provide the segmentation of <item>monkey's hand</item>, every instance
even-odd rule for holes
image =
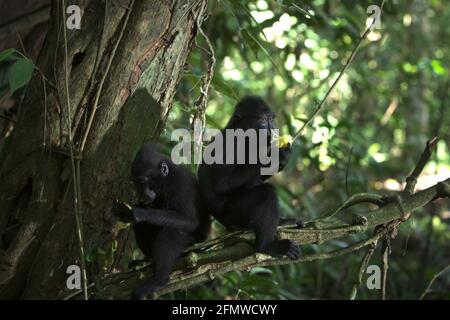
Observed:
[[[143,265],[148,262],[148,259],[146,258],[142,259],[131,260],[128,264],[128,269],[134,269]]]
[[[291,155],[292,151],[292,145],[289,143],[286,144],[286,145],[281,148],[279,148],[279,171],[282,171],[283,169],[287,164]]]
[[[125,203],[119,200],[116,200],[113,206],[112,211],[115,216],[117,216],[120,221],[128,223],[132,222],[136,221],[135,220],[133,212],[132,207]]]

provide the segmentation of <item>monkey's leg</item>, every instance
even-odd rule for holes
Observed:
[[[275,240],[276,230],[279,224],[278,207],[278,201],[274,187],[271,184],[265,183],[248,190],[244,193],[237,193],[228,199],[223,209],[221,221],[228,227],[232,227],[236,226],[242,228],[253,230],[255,234],[255,238],[256,251],[275,256],[287,255],[290,259],[297,259],[300,254],[300,247],[294,242],[287,239],[279,240]]]
[[[152,262],[153,276],[151,280],[134,290],[132,294],[131,298],[135,300],[144,300],[147,296],[152,294],[159,289],[163,288],[169,280],[169,276],[173,266],[184,250],[190,243],[189,235],[184,234],[165,228],[160,233],[153,243],[151,256]]]
[[[255,237],[256,251],[264,253],[274,256],[280,256],[285,255],[294,260],[300,256],[300,248],[296,242],[287,239],[275,240],[277,224],[274,224],[273,219],[273,213],[269,213],[269,209],[261,208],[255,213],[255,217],[260,217],[253,220],[250,226],[255,233]]]

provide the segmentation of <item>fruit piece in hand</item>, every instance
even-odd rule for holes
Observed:
[[[287,148],[288,148],[292,145],[293,141],[293,140],[292,136],[288,135],[283,135],[276,138],[278,148],[282,149]]]
[[[113,213],[118,217],[120,221],[128,223],[134,222],[135,220],[133,212],[132,207],[125,203],[117,199],[113,206]]]

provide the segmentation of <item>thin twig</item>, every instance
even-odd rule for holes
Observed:
[[[80,206],[81,204],[79,184],[79,173],[75,164],[74,152],[71,128],[71,115],[70,117],[71,109],[70,96],[69,92],[68,63],[67,35],[65,26],[64,28],[63,26],[65,59],[64,58],[65,74],[65,85],[67,104],[67,125],[70,155],[73,178],[75,216],[76,220],[77,232],[80,248],[80,259],[82,272],[83,288],[85,301],[88,299],[87,285],[88,285],[85,256],[84,247],[84,242],[82,228],[82,220]],[[65,0],[63,0],[62,5],[63,21],[66,21],[65,10]]]
[[[79,295],[85,291],[82,289],[78,289],[80,290],[77,290],[73,292],[62,298],[62,300],[69,300]],[[89,289],[93,287],[94,287],[95,283],[92,283],[88,285],[88,289]]]
[[[434,128],[434,136],[439,136],[445,118],[445,114],[449,92],[450,86],[450,80],[447,80],[446,84],[444,86],[442,98],[439,100],[441,101],[438,116],[436,125]]]
[[[0,113],[0,118],[4,119],[8,121],[10,121],[16,123],[17,123],[17,120],[11,117],[1,114]]]
[[[310,222],[314,222],[332,217],[341,211],[354,205],[362,203],[371,203],[375,204],[379,206],[383,204],[383,196],[377,194],[367,193],[359,193],[351,196],[344,201],[338,208],[331,212],[327,214],[325,214],[317,218],[310,221]]]
[[[201,77],[202,83],[200,90],[200,94],[194,105],[196,110],[192,122],[192,127],[195,128],[196,121],[199,120],[201,125],[200,131],[196,137],[194,137],[194,150],[196,150],[195,154],[201,154],[203,140],[202,138],[205,125],[205,116],[207,104],[208,95],[210,86],[212,80],[214,68],[216,60],[213,47],[208,37],[203,30],[201,25],[203,21],[200,17],[197,21],[197,27],[200,33],[203,37],[208,47],[208,52],[210,59],[207,69],[206,73]],[[196,158],[195,163],[199,163]]]
[[[382,255],[382,281],[381,298],[382,300],[386,300],[386,293],[387,279],[387,275],[389,264],[390,244],[390,239],[389,235],[386,235],[383,240],[382,249],[381,247]]]
[[[79,151],[79,154],[82,155],[87,139],[89,133],[98,107],[98,104],[104,83],[109,72],[114,57],[119,44],[121,40],[125,30],[134,5],[134,0],[131,0],[128,11],[125,16],[125,19],[121,28],[116,42],[115,43],[110,55],[102,77],[99,82],[99,85],[93,102],[92,109],[90,116],[88,120],[87,126],[82,139]]]
[[[316,109],[311,116],[296,133],[293,138],[293,142],[299,137],[304,130],[312,121],[322,108],[328,97],[335,87],[353,60],[359,48],[363,41],[366,37],[368,33],[372,31],[372,28],[376,21],[376,18],[372,22],[362,35],[353,49],[348,59],[341,70],[338,76],[328,90],[323,98],[318,105]],[[382,11],[384,4],[385,0],[383,0],[381,6],[380,12]]]
[[[95,76],[97,74],[99,65],[101,61],[100,57],[102,44],[105,32],[105,29],[107,9],[108,2],[106,0],[104,3],[103,19],[101,31],[99,32],[100,36],[98,37],[97,50],[94,61],[93,65],[93,69],[91,73],[88,92],[93,92],[96,85]],[[72,129],[73,132],[77,132],[79,126],[85,114],[84,113],[87,108],[85,104],[81,104],[81,107],[76,111],[80,110],[74,116],[74,125]]]
[[[428,162],[432,154],[432,152],[438,140],[438,137],[434,137],[428,141],[427,142],[424,150],[415,168],[411,174],[411,175],[406,178],[406,185],[404,189],[404,191],[408,193],[408,194],[412,194],[413,192],[419,176]]]
[[[349,154],[346,168],[345,183],[345,187],[347,196],[349,196],[348,181],[348,177],[350,165],[353,150],[353,146],[352,144]]]
[[[377,245],[379,238],[378,239],[374,241],[371,245],[368,246],[362,260],[361,261],[358,273],[357,282],[353,285],[350,296],[350,300],[354,300],[356,297],[359,286],[361,285],[364,272],[367,268],[369,262],[377,246]]]
[[[426,288],[421,295],[419,299],[419,300],[423,300],[426,294],[430,292],[431,287],[435,281],[436,279],[449,270],[450,270],[450,264],[448,265],[436,274],[433,277],[429,283]]]
[[[408,219],[410,215],[410,212],[406,211],[403,204],[403,198],[397,193],[393,200],[396,201],[402,213],[402,218],[391,222],[383,226],[388,235],[385,237],[381,251],[382,255],[382,282],[381,299],[385,301],[386,297],[387,273],[388,269],[389,257],[391,250],[390,239],[395,237],[398,231],[398,228],[400,224]],[[437,141],[437,136],[426,142],[426,145],[416,166],[411,175],[406,178],[406,184],[403,192],[409,195],[413,195],[417,181],[417,180],[430,158]]]

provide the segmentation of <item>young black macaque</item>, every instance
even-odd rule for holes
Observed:
[[[134,206],[131,211],[116,210],[116,212],[123,221],[132,222],[137,244],[147,259],[152,258],[153,277],[151,281],[136,289],[132,295],[132,299],[145,299],[146,296],[163,287],[167,284],[171,270],[175,262],[187,247],[196,242],[202,241],[206,238],[210,224],[210,217],[202,207],[197,182],[193,174],[186,169],[173,163],[169,158],[162,156],[154,145],[146,144],[141,149],[136,156],[132,165],[132,177],[139,200],[138,205]]]
[[[246,143],[245,148],[246,159],[244,164],[226,164],[227,142],[225,129],[257,129],[267,129],[267,134],[261,138],[270,150],[271,136],[271,130],[275,129],[274,122],[275,115],[264,101],[258,97],[246,97],[238,103],[233,114],[226,127],[221,131],[223,138],[223,164],[208,164],[202,163],[199,168],[198,175],[201,193],[206,206],[211,214],[220,222],[229,229],[245,229],[254,231],[256,240],[256,251],[269,254],[273,256],[280,256],[285,255],[292,259],[297,259],[300,254],[300,248],[295,242],[286,239],[280,240],[275,239],[277,226],[283,224],[296,224],[301,228],[303,224],[300,220],[290,219],[280,219],[278,210],[278,198],[274,187],[266,181],[271,175],[261,175],[261,169],[264,165],[259,161],[255,164],[251,164],[248,160],[249,150],[249,142]],[[290,143],[287,147],[278,149],[279,155],[279,162],[278,171],[282,170],[287,163],[291,152]],[[211,143],[206,149],[204,154],[211,151]]]

